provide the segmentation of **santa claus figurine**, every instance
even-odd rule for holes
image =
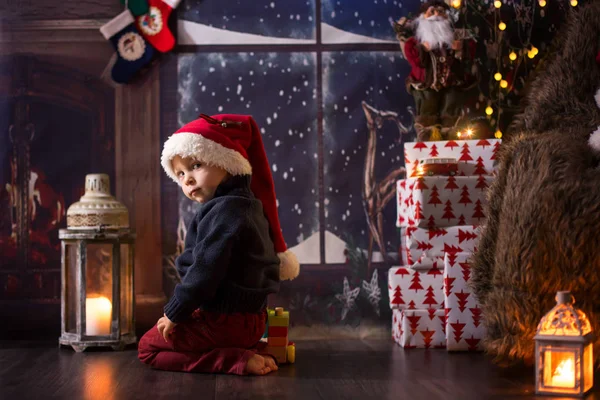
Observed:
[[[450,139],[456,132],[455,126],[464,106],[466,98],[465,91],[474,87],[476,80],[470,73],[470,61],[474,57],[475,43],[465,30],[453,28],[449,15],[450,8],[444,1],[432,0],[421,5],[420,15],[413,20],[402,19],[393,25],[405,57],[411,66],[411,72],[406,81],[407,89],[414,97],[416,108],[415,126],[418,141]]]

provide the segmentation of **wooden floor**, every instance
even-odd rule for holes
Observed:
[[[93,400],[134,399],[152,400],[159,399],[328,399],[428,399],[534,399],[534,382],[533,368],[502,369],[493,365],[483,354],[449,353],[443,350],[405,350],[387,341],[342,340],[338,341],[297,341],[297,360],[295,364],[284,366],[278,371],[263,377],[247,377],[177,373],[152,370],[138,361],[135,348],[119,352],[90,351],[78,354],[67,348],[59,349],[54,343],[28,342],[0,342],[0,399],[32,400],[45,399]],[[600,399],[600,391],[596,390],[587,399]]]

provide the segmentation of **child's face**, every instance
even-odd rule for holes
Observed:
[[[210,166],[200,162],[194,158],[190,157],[183,158],[179,156],[175,156],[172,161],[172,166],[184,193],[190,199],[202,203],[206,202],[212,199],[219,184],[227,178],[228,174],[224,169],[214,166]]]

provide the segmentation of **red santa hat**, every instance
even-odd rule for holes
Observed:
[[[252,175],[251,184],[251,189],[254,194],[262,203],[265,215],[270,225],[271,237],[280,260],[280,280],[294,279],[299,274],[299,264],[295,255],[288,250],[281,231],[276,202],[276,198],[273,179],[263,144],[261,134],[257,124],[251,116],[227,114],[208,116],[201,113],[200,118],[185,125],[168,138],[164,145],[161,159],[161,163],[167,175],[179,184],[177,177],[172,167],[172,159],[178,155],[182,157],[193,157],[210,165],[221,167],[233,176],[240,175]]]

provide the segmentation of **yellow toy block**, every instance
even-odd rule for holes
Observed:
[[[268,322],[269,326],[285,326],[285,327],[289,326],[289,311],[283,311],[284,308],[278,307],[274,310],[269,310],[268,317]]]
[[[287,336],[285,337],[269,337],[268,340],[268,345],[271,346],[279,346],[277,347],[287,346],[288,342],[288,340]]]

